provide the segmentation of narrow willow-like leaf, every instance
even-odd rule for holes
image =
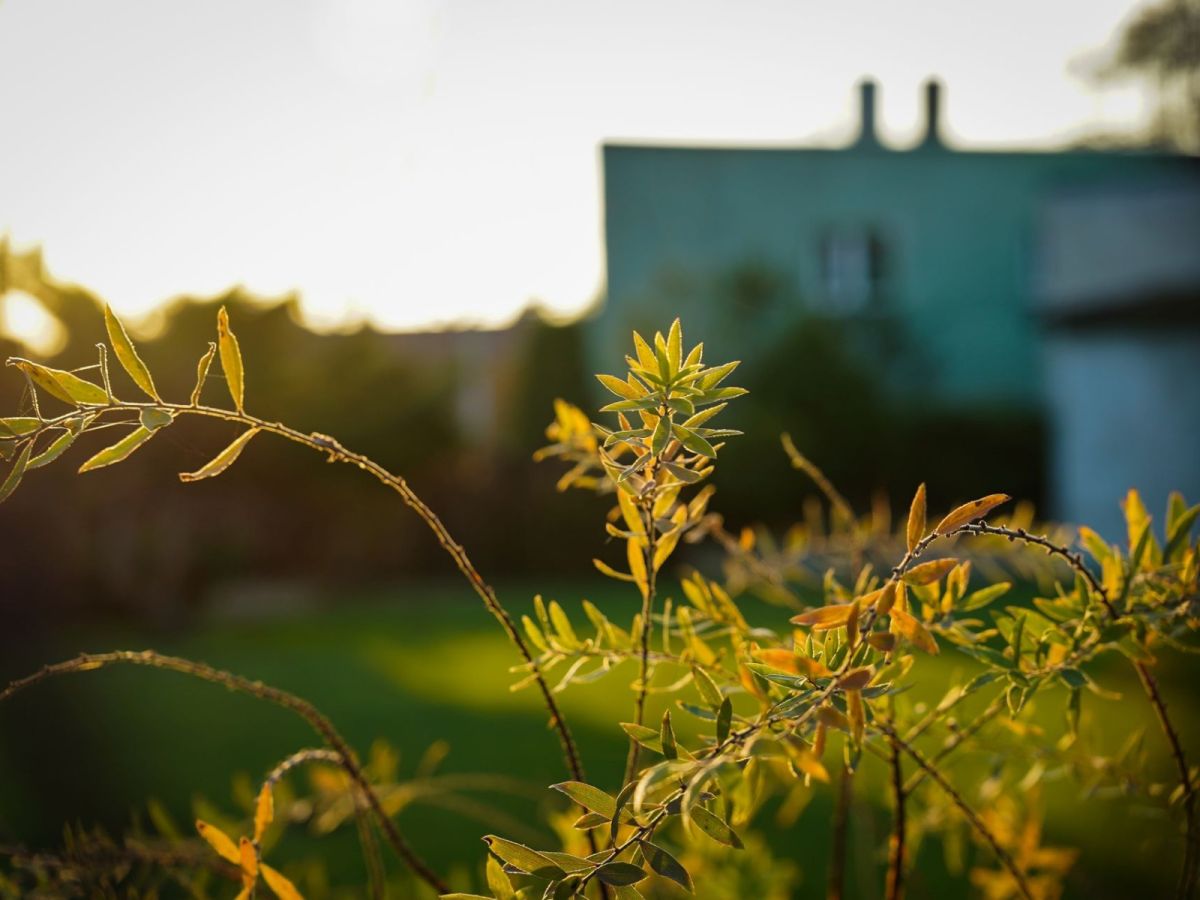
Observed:
[[[240,868],[240,852],[237,845],[220,829],[202,820],[197,820],[195,824],[200,835],[217,853],[222,858]]]
[[[260,842],[264,833],[274,818],[274,805],[273,792],[269,784],[263,784],[255,804],[254,828],[254,839],[256,843]]]
[[[914,567],[902,576],[903,583],[918,586],[933,583],[951,571],[958,563],[957,559],[949,558],[930,561]]]
[[[690,429],[675,424],[671,431],[684,447],[694,453],[710,458],[716,458],[716,451],[708,441]]]
[[[634,400],[644,396],[644,391],[639,391],[633,386],[627,382],[613,376],[605,374],[597,374],[596,378],[610,391],[623,399]]]
[[[218,344],[221,363],[232,399],[238,412],[244,412],[244,375],[242,358],[238,341],[230,328],[227,310],[223,306],[218,313]]]
[[[9,417],[0,419],[0,438],[18,437],[37,431],[42,424],[37,418],[29,417]]]
[[[302,896],[291,881],[275,869],[265,863],[260,865],[261,875],[269,887],[279,900],[303,900]]]
[[[617,886],[626,886],[635,884],[647,877],[647,873],[639,867],[631,863],[623,862],[608,862],[596,868],[596,878],[607,884]]]
[[[672,372],[678,371],[681,365],[682,357],[682,332],[680,319],[677,317],[670,327],[667,342],[667,351],[668,359]]]
[[[502,866],[494,856],[488,855],[486,869],[486,879],[488,888],[496,900],[516,900],[516,892],[508,876],[504,871]]]
[[[732,722],[732,702],[730,697],[726,696],[721,703],[717,716],[716,735],[718,743],[723,743],[728,737]]]
[[[616,814],[616,803],[615,798],[599,788],[581,782],[570,781],[552,785],[552,789],[562,792],[580,805],[603,816],[607,822]]]
[[[20,483],[28,464],[33,447],[33,441],[29,440],[25,445],[4,481],[0,486],[0,502],[4,501],[13,493]]]
[[[70,447],[78,436],[78,432],[68,430],[55,439],[49,446],[35,457],[30,459],[26,468],[28,470],[36,469],[51,463]]]
[[[648,841],[641,841],[640,846],[645,860],[654,872],[677,883],[685,890],[689,892],[693,891],[692,879],[685,867],[673,856],[661,847]]]
[[[119,362],[135,383],[141,390],[153,399],[161,402],[149,370],[138,354],[123,325],[113,313],[107,303],[104,308],[105,323],[109,338]]]
[[[547,856],[526,846],[492,835],[487,835],[482,839],[489,848],[498,858],[525,873],[550,880],[557,880],[565,877],[566,872]]]
[[[940,534],[944,534],[985,515],[996,507],[1009,501],[1011,497],[1006,494],[998,493],[983,497],[957,507],[942,520],[934,530]]]
[[[136,450],[153,437],[156,432],[139,426],[115,444],[99,452],[85,462],[79,469],[81,473],[119,463],[127,458]]]
[[[199,404],[204,385],[205,385],[212,360],[217,352],[217,343],[209,342],[208,349],[198,362],[197,367],[197,379],[189,400],[191,407]]]
[[[198,470],[188,473],[179,473],[180,480],[188,483],[216,476],[222,473],[236,461],[244,448],[253,437],[259,432],[259,428],[251,428],[240,435],[229,445],[208,463]]]
[[[70,405],[88,404],[105,405],[109,402],[107,393],[103,388],[66,371],[43,366],[24,360],[14,360],[9,363],[15,365],[29,376],[35,384],[52,396]]]
[[[677,758],[678,754],[677,744],[670,717],[670,711],[666,710],[663,715],[660,732],[660,740],[662,747],[662,752],[664,756],[670,759]]]
[[[926,524],[926,485],[922,482],[916,492],[912,501],[907,522],[906,534],[908,551],[912,552],[924,535]]]
[[[729,825],[706,808],[698,805],[689,809],[689,816],[692,822],[702,831],[710,837],[719,842],[738,849],[743,847],[742,841]]]

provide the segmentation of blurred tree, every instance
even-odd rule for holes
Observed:
[[[1130,21],[1122,34],[1115,58],[1103,74],[1110,76],[1130,74],[1153,79],[1157,82],[1158,102],[1154,137],[1191,153],[1200,152],[1200,0],[1167,0],[1162,3],[1141,9]]]

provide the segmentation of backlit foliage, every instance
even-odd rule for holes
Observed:
[[[1157,685],[1153,670],[1162,653],[1194,651],[1200,601],[1200,544],[1191,538],[1200,508],[1172,495],[1160,539],[1137,492],[1124,498],[1127,539],[1114,546],[1086,527],[1071,535],[1035,532],[1030,511],[997,492],[943,512],[930,511],[922,484],[898,528],[883,508],[861,517],[785,436],[785,451],[827,498],[780,539],[761,528],[730,534],[712,506],[710,479],[730,430],[714,422],[744,390],[724,384],[738,363],[706,364],[701,344],[686,351],[679,321],[649,341],[636,334],[625,374],[597,376],[616,399],[601,409],[608,425],[559,400],[541,456],[569,464],[558,486],[592,490],[613,501],[604,528],[624,551],[619,565],[595,560],[597,569],[636,592],[640,610],[625,622],[584,599],[577,615],[555,600],[535,599],[530,615],[512,616],[444,527],[403,480],[324,435],[302,433],[246,413],[247,380],[237,340],[222,309],[215,341],[200,359],[196,387],[186,402],[164,401],[121,323],[106,310],[109,339],[91,371],[65,373],[24,359],[10,360],[27,381],[33,415],[0,419],[0,448],[11,464],[0,491],[7,498],[29,472],[53,462],[85,433],[117,428],[116,440],[84,461],[81,473],[121,462],[184,414],[223,419],[243,428],[233,443],[184,481],[219,476],[259,432],[275,434],[367,471],[395,491],[429,526],[518,651],[513,688],[538,690],[563,748],[568,778],[550,786],[571,810],[551,819],[558,843],[534,848],[499,830],[485,836],[478,895],[457,893],[422,861],[393,822],[407,795],[383,753],[364,766],[328,720],[302,698],[196,663],[144,651],[89,655],[51,666],[6,688],[0,700],[52,676],[125,663],[175,671],[259,697],[303,717],[326,745],[296,752],[265,778],[245,823],[196,822],[199,835],[215,853],[205,864],[184,835],[150,853],[112,845],[129,859],[123,876],[150,863],[169,870],[213,866],[241,899],[264,887],[284,900],[300,896],[295,884],[263,859],[287,771],[315,763],[314,792],[305,809],[328,830],[356,820],[375,896],[387,890],[375,829],[415,877],[402,890],[501,900],[584,897],[789,897],[801,873],[769,849],[764,833],[779,830],[800,841],[796,825],[815,793],[829,791],[838,809],[832,827],[835,847],[844,847],[850,795],[867,794],[892,817],[880,892],[901,897],[919,847],[934,840],[966,889],[991,900],[1059,897],[1073,866],[1088,863],[1077,850],[1045,840],[1040,789],[1050,773],[1078,780],[1084,798],[1120,793],[1179,821],[1179,896],[1192,896],[1196,878],[1195,774]],[[629,698],[627,762],[622,780],[600,785],[585,779],[581,754],[554,697],[574,685],[604,679]],[[1175,770],[1169,779],[1148,760],[1141,735],[1115,755],[1092,746],[1080,726],[1082,709],[1113,696],[1103,685],[1107,658],[1127,659],[1157,717]],[[66,884],[86,856],[69,849],[59,858],[13,857],[0,892]],[[724,556],[723,576],[669,568],[683,542],[712,541]],[[208,407],[200,402],[214,359],[224,375],[228,404]],[[764,624],[753,623],[744,598],[752,593],[789,610]],[[108,366],[111,353],[141,396],[120,400]],[[1052,730],[1031,720],[1038,702],[1062,704],[1060,725]],[[828,871],[829,896],[841,896],[847,861],[836,850]],[[936,655],[955,655],[964,663],[958,676],[927,663]],[[967,750],[990,761],[984,771],[954,766]],[[1031,602],[1011,599],[1016,580],[1037,588]],[[942,692],[933,704],[911,699],[914,685]],[[662,715],[646,718],[650,697]]]

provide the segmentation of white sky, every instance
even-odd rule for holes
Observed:
[[[579,310],[597,295],[603,282],[598,147],[608,137],[651,141],[841,143],[855,131],[855,83],[866,74],[881,80],[881,132],[898,147],[917,139],[921,81],[935,73],[947,82],[944,132],[960,147],[1053,146],[1091,131],[1138,128],[1149,113],[1137,87],[1097,90],[1068,70],[1085,54],[1106,47],[1134,0],[825,0],[604,0],[192,0],[0,0],[0,230],[21,246],[42,244],[52,273],[95,289],[121,312],[134,316],[179,293],[213,294],[238,282],[266,295],[299,289],[310,322],[332,326],[365,316],[386,327],[409,328],[449,322],[505,322],[533,298],[564,314]]]

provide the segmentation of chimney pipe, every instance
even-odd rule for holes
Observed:
[[[931,78],[924,84],[925,96],[925,115],[926,123],[925,134],[921,144],[921,148],[937,149],[943,146],[940,134],[941,104],[941,97],[942,87],[940,81],[935,78]]]
[[[862,148],[871,148],[878,147],[879,143],[876,131],[876,99],[877,87],[875,82],[870,79],[865,79],[859,83],[860,101],[860,132],[855,146]]]

